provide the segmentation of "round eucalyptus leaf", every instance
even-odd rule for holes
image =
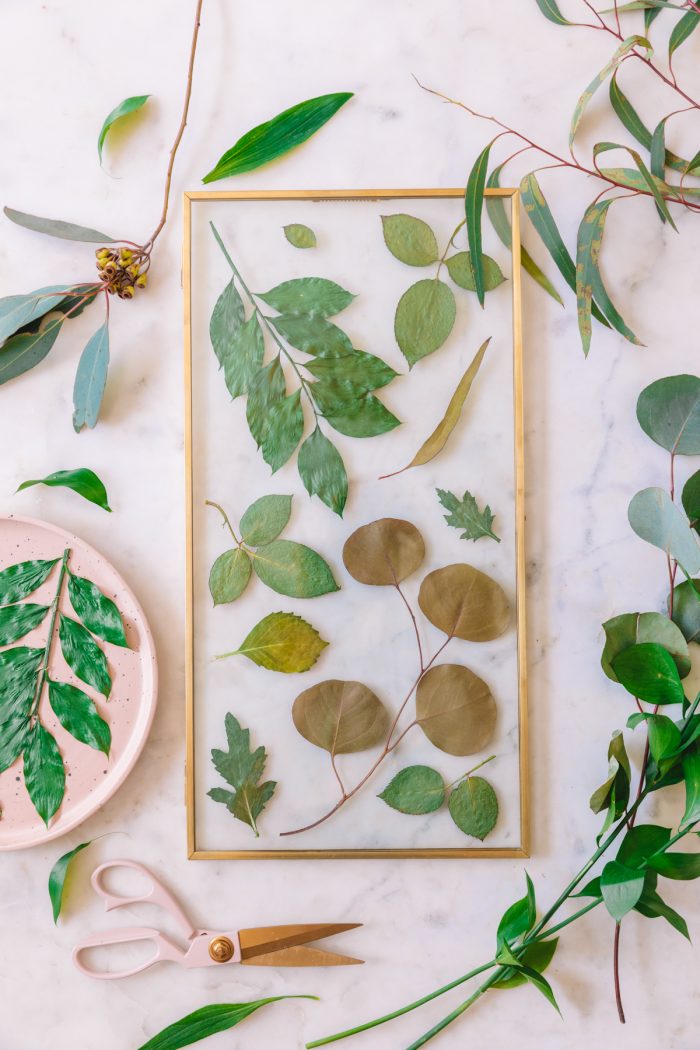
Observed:
[[[241,519],[240,524],[242,539],[248,546],[255,547],[269,543],[279,535],[288,522],[291,512],[292,496],[286,495],[267,495],[256,500],[244,513]]]
[[[503,589],[491,577],[467,564],[457,563],[435,570],[427,575],[421,585],[419,593],[419,605],[426,617],[439,629],[448,635],[475,642],[484,642],[492,640],[503,634],[509,625],[511,614],[509,602]]]
[[[436,278],[428,278],[413,284],[402,296],[397,306],[394,325],[395,337],[400,348],[410,366],[438,349],[447,339],[453,328],[456,315],[456,304],[454,294],[449,286]]]
[[[389,715],[381,701],[367,686],[355,681],[328,680],[317,684],[298,695],[291,711],[296,730],[309,742],[333,755],[363,751],[377,744],[385,738],[389,727]]]
[[[685,700],[684,693],[677,669],[672,657],[664,647],[655,643],[647,642],[630,646],[617,655],[612,661],[612,668],[619,682],[635,697],[645,702],[656,705],[681,703]]]
[[[665,490],[657,487],[652,487],[640,491],[631,500],[628,510],[628,518],[631,528],[645,541],[657,547],[676,560],[687,575],[691,576],[700,573],[700,546],[684,515]]]
[[[418,569],[425,557],[425,545],[419,530],[411,523],[403,519],[383,518],[358,528],[347,540],[343,549],[343,561],[349,573],[359,582],[370,585],[396,585]]]
[[[685,581],[674,588],[673,597],[673,622],[678,626],[687,642],[700,642],[700,595],[696,588],[700,588],[700,580],[694,581]]]
[[[459,286],[470,291],[476,291],[473,267],[470,252],[462,251],[446,259],[445,264],[452,280]],[[506,280],[497,262],[488,255],[483,255],[482,260],[485,291],[492,291]]]
[[[603,625],[606,637],[606,642],[601,658],[601,663],[604,673],[613,681],[619,681],[612,667],[612,662],[618,654],[633,645],[646,642],[656,643],[664,647],[673,658],[681,678],[685,677],[690,671],[691,665],[687,644],[679,627],[665,616],[657,612],[623,614],[606,621]]]
[[[286,239],[293,246],[299,249],[306,249],[315,247],[317,243],[316,236],[313,230],[305,224],[294,223],[283,226],[283,228]]]
[[[244,591],[250,579],[252,569],[250,559],[247,553],[237,548],[222,553],[215,561],[211,569],[209,579],[209,589],[215,605],[230,603],[237,599]]]
[[[279,538],[264,546],[258,548],[252,559],[254,571],[262,582],[276,592],[290,597],[309,598],[335,591],[339,589],[328,564],[318,553],[303,544]]]
[[[493,830],[498,818],[499,808],[496,793],[490,784],[482,777],[472,776],[463,781],[451,794],[449,802],[450,815],[457,827],[467,835],[477,838],[481,841]]]
[[[422,220],[406,214],[382,216],[384,239],[388,249],[400,261],[413,266],[427,266],[437,261],[439,257],[438,244],[432,228]]]
[[[646,387],[639,396],[637,407],[637,417],[641,427],[651,439],[669,451],[682,455],[700,455],[700,377],[683,374],[660,379]]]
[[[691,525],[696,531],[700,531],[700,470],[694,473],[686,482],[683,488],[682,495],[682,503]]]
[[[495,728],[497,714],[495,701],[487,684],[466,666],[451,664],[443,664],[431,668],[421,679],[416,692],[416,706],[417,722],[430,741],[442,751],[457,756],[466,756],[482,751],[492,738]]]
[[[442,775],[432,768],[422,765],[413,765],[398,772],[378,797],[392,808],[407,815],[422,815],[437,811],[445,801],[445,787]]]

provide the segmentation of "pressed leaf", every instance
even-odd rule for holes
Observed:
[[[268,495],[260,498],[248,507],[241,518],[240,527],[242,540],[249,546],[256,547],[269,543],[278,537],[288,523],[291,514],[292,496],[286,495]]]
[[[655,442],[667,450],[679,455],[700,455],[700,378],[692,375],[677,375],[663,378],[652,383],[641,392],[637,404],[637,419],[644,432]]]
[[[422,611],[432,624],[449,636],[473,642],[483,642],[490,641],[502,635],[509,625],[511,617],[510,605],[505,593],[498,583],[486,574],[469,565],[458,563],[434,570],[425,577],[419,591],[419,604]]]
[[[694,31],[700,23],[700,15],[697,11],[689,10],[678,21],[672,30],[669,42],[669,61],[675,52],[689,37]]]
[[[97,230],[61,220],[56,220],[42,217],[16,210],[6,206],[3,210],[5,215],[14,223],[30,230],[54,237],[75,241],[105,244],[114,243],[116,239]]]
[[[59,307],[66,295],[67,289],[61,286],[47,286],[27,294],[5,297],[0,299],[0,344],[20,330]],[[7,347],[2,347],[3,354]]]
[[[393,809],[408,815],[424,815],[438,810],[445,802],[445,785],[441,774],[430,767],[422,765],[414,765],[404,769],[395,775],[378,797]]]
[[[74,409],[73,418],[73,425],[76,432],[80,432],[83,427],[94,428],[98,420],[106,385],[109,360],[109,333],[106,321],[89,340],[81,356],[76,374],[73,392]]]
[[[558,938],[533,942],[520,955],[521,962],[530,969],[540,973],[544,972],[552,961],[558,945]],[[516,972],[513,976],[499,979],[493,987],[503,989],[508,989],[517,987],[527,983],[527,979],[522,973]]]
[[[24,751],[24,781],[29,796],[38,814],[47,826],[61,805],[65,790],[65,771],[62,757],[53,735],[38,721],[28,734]]]
[[[60,614],[59,625],[59,639],[64,658],[71,669],[82,681],[92,686],[108,698],[111,691],[111,679],[106,658],[86,628],[70,617]]]
[[[324,318],[337,314],[350,305],[355,296],[331,280],[319,277],[305,277],[288,280],[264,293],[258,293],[257,297],[281,314],[302,315],[317,315]]]
[[[318,379],[329,379],[351,383],[359,391],[365,392],[383,387],[393,380],[398,374],[379,357],[351,348],[348,352],[331,356],[316,356],[312,361],[305,363],[304,367]]]
[[[50,704],[62,727],[80,742],[109,755],[111,744],[111,731],[109,725],[99,714],[93,700],[81,690],[69,684],[48,679]]]
[[[323,126],[351,97],[353,93],[344,92],[324,95],[303,101],[284,111],[268,121],[255,127],[240,138],[231,149],[224,153],[215,166],[201,181],[207,183],[253,170],[285,154],[304,142]]]
[[[564,18],[555,0],[536,0],[537,5],[544,16],[549,20],[559,25],[569,25],[573,24]]]
[[[691,576],[700,572],[700,548],[694,533],[680,509],[672,502],[668,493],[660,488],[647,488],[637,493],[630,503],[628,510],[629,523],[636,534],[649,543],[659,548],[677,561],[686,575]]]
[[[300,617],[291,613],[278,612],[267,615],[251,630],[237,650],[224,654],[220,658],[233,655],[243,655],[256,664],[267,669],[285,673],[302,673],[315,664],[323,650],[328,644],[312,626]]]
[[[491,785],[481,777],[473,776],[468,778],[452,791],[449,801],[449,812],[456,826],[467,835],[483,841],[496,825],[499,811],[497,796]]]
[[[334,429],[347,436],[362,438],[375,436],[391,431],[402,422],[376,397],[347,381],[324,380],[315,382],[311,387],[311,393],[320,412]]]
[[[243,593],[250,579],[252,568],[251,560],[248,553],[238,548],[226,551],[213,562],[209,577],[209,589],[215,605],[226,604],[234,601]]]
[[[700,596],[696,588],[700,583],[696,581],[686,581],[674,588],[673,597],[673,622],[679,627],[687,642],[700,642]]]
[[[436,278],[426,278],[412,285],[402,296],[398,303],[395,315],[394,328],[396,340],[410,367],[420,360],[436,351],[447,339],[453,328],[456,315],[456,304],[454,294],[448,285]]]
[[[276,592],[290,597],[309,598],[339,590],[329,565],[317,552],[302,544],[282,539],[277,539],[259,548],[253,558],[253,569],[262,582]]]
[[[476,291],[476,282],[471,253],[464,251],[449,257],[444,261],[452,280],[459,286],[470,291]],[[482,266],[484,291],[492,291],[506,280],[497,262],[488,255],[482,254]]]
[[[9,566],[0,572],[0,605],[5,605],[20,601],[27,597],[42,585],[46,580],[59,559],[50,560],[32,560],[14,564]]]
[[[482,251],[482,218],[485,186],[491,147],[493,143],[489,143],[477,158],[469,174],[465,191],[465,207],[467,234],[473,271],[475,289],[479,303],[483,306],[486,292]]]
[[[78,468],[74,470],[60,470],[40,479],[27,480],[18,487],[18,492],[33,486],[40,484],[50,487],[65,487],[72,490],[85,499],[95,504],[105,510],[111,513],[106,488],[98,475],[88,468]]]
[[[228,752],[213,748],[211,753],[213,765],[222,778],[233,788],[233,793],[216,787],[207,793],[213,800],[223,803],[235,818],[249,825],[258,838],[257,819],[274,793],[277,782],[270,781],[259,783],[263,775],[267,757],[265,749],[262,745],[252,752],[250,745],[250,731],[242,728],[238,720],[229,712],[225,719]]]
[[[463,407],[466,401],[490,341],[490,337],[481,346],[460,381],[448,405],[444,416],[436,428],[423,444],[409,464],[400,470],[382,477],[390,477],[416,466],[421,466],[430,461],[442,451],[460,418]]]
[[[300,249],[306,249],[316,247],[317,241],[315,233],[311,228],[304,224],[296,223],[283,226],[285,236],[289,243],[293,246]]]
[[[284,314],[271,318],[272,323],[282,337],[292,346],[312,356],[323,355],[329,359],[342,354],[348,354],[353,352],[352,342],[343,330],[320,314]]]
[[[95,635],[107,642],[126,648],[128,647],[121,615],[114,601],[108,597],[90,580],[70,573],[68,579],[68,588],[70,600],[73,608],[85,627]]]
[[[148,94],[139,96],[133,96],[123,99],[108,115],[103,124],[98,137],[98,154],[100,162],[102,164],[103,149],[105,141],[110,130],[117,121],[141,109],[151,96]]]
[[[606,642],[601,659],[601,666],[609,679],[618,681],[611,663],[619,653],[632,645],[645,642],[654,642],[664,647],[674,659],[680,676],[684,677],[689,673],[691,665],[686,641],[678,627],[665,616],[658,612],[622,614],[607,621],[602,625],[606,636]]]
[[[300,402],[300,389],[287,396],[285,377],[278,357],[261,369],[250,386],[246,409],[247,421],[251,433],[273,473],[287,462],[298,445],[303,433],[303,414]]]
[[[30,331],[22,329],[7,340],[0,350],[0,385],[25,373],[41,363],[52,349],[66,317],[52,316],[36,326],[36,330]]]
[[[608,911],[615,921],[619,923],[637,904],[644,888],[645,872],[628,868],[615,859],[606,864],[601,875],[600,883],[603,900]]]
[[[91,841],[80,844],[60,857],[51,869],[48,882],[48,888],[54,921],[56,925],[61,912],[67,879],[72,862],[78,854],[91,845]]]
[[[260,371],[264,357],[264,340],[258,317],[254,314],[247,320],[237,326],[231,318],[228,330],[220,328],[225,322],[225,317],[221,314],[215,319],[213,314],[210,329],[215,350],[223,368],[226,385],[232,399],[247,393]]]
[[[675,663],[665,648],[655,643],[646,642],[631,646],[620,653],[612,660],[612,667],[619,681],[633,696],[652,704],[666,704],[683,703],[684,693]]]
[[[48,606],[30,603],[0,606],[0,646],[8,645],[20,639],[40,625],[48,611]]]
[[[383,235],[387,248],[397,259],[411,266],[427,266],[437,261],[439,257],[437,240],[431,227],[424,221],[404,213],[382,216]]]
[[[238,333],[245,320],[244,304],[232,277],[216,301],[210,320],[210,337],[214,351],[221,366],[223,367],[232,342]]]
[[[426,672],[421,679],[416,692],[417,723],[431,742],[442,751],[457,756],[466,756],[482,751],[492,738],[495,728],[497,712],[495,702],[487,684],[467,667],[454,664],[436,665]]]
[[[292,713],[295,729],[309,742],[333,755],[360,752],[376,745],[386,737],[389,726],[389,714],[379,698],[367,686],[355,681],[326,680],[299,694],[294,702]]]
[[[163,1030],[140,1047],[139,1050],[178,1050],[220,1032],[227,1031],[267,1004],[293,998],[315,999],[315,996],[277,996],[246,1003],[232,1004],[217,1004],[206,1006],[186,1016]]]
[[[590,83],[577,102],[572,119],[569,136],[569,146],[573,146],[575,136],[586,108],[593,95],[604,82],[616,69],[625,56],[637,46],[642,47],[647,51],[647,57],[651,56],[653,48],[647,39],[638,35],[634,35],[624,40],[616,50],[611,59]]]
[[[439,489],[436,491],[441,504],[448,512],[444,517],[447,524],[455,528],[464,530],[460,538],[474,541],[486,535],[500,543],[500,539],[493,531],[494,516],[487,504],[483,510],[479,510],[476,498],[466,490],[461,500],[451,492]]]
[[[297,461],[300,477],[309,495],[317,495],[329,508],[342,517],[348,494],[348,479],[342,457],[336,448],[317,426],[305,440],[299,450]]]
[[[425,556],[425,545],[419,530],[411,523],[402,519],[383,518],[361,527],[351,534],[343,547],[343,561],[348,572],[359,582],[370,585],[396,585],[409,576],[419,568]]]
[[[23,752],[26,744],[29,729],[28,710],[23,710],[18,713],[11,715],[0,723],[0,772],[4,772],[14,764]]]

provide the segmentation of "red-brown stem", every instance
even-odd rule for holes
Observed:
[[[621,994],[619,964],[619,946],[621,925],[618,921],[615,928],[614,953],[615,962],[614,971],[615,996],[618,1015],[620,1022],[625,1025],[626,1021]]]
[[[420,673],[422,674],[424,670],[424,663],[422,645],[418,628],[416,617],[407,599],[398,582],[396,582],[395,587],[404,603],[411,619],[416,639],[419,656]]]

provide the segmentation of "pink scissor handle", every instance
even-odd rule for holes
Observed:
[[[150,871],[139,863],[127,860],[112,860],[100,865],[93,873],[91,881],[95,892],[103,899],[106,911],[139,903],[148,903],[156,905],[169,912],[185,935],[189,939],[195,936],[197,931],[175,898]],[[111,893],[104,884],[104,877],[108,872],[120,868],[126,868],[137,872],[149,882],[150,888],[141,895],[126,896]],[[144,939],[143,937],[130,937],[125,940]],[[155,931],[149,931],[152,937]],[[114,937],[112,943],[116,943]]]
[[[183,962],[183,952],[159,931],[144,927],[133,927],[129,928],[117,929],[94,934],[77,945],[73,951],[73,961],[78,970],[86,976],[104,980],[125,978],[139,973],[162,961]],[[139,941],[151,941],[155,948],[154,954],[138,965],[129,969],[118,971],[101,971],[88,966],[80,959],[83,951],[120,944],[132,943]]]

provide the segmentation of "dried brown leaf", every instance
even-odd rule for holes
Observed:
[[[381,701],[367,686],[355,681],[328,680],[317,684],[298,695],[293,705],[292,716],[297,731],[312,744],[327,751],[332,755],[358,752],[368,749],[381,741],[388,732],[389,715]]]
[[[496,704],[488,686],[483,680],[466,667],[454,664],[445,664],[433,667],[422,678],[418,686],[416,697],[417,722],[430,741],[441,750],[454,756],[466,756],[482,751],[493,737],[496,720]]]
[[[423,580],[419,593],[419,606],[430,622],[448,635],[472,642],[486,642],[499,637],[507,629],[511,615],[508,599],[500,585],[486,574],[465,563],[457,563],[433,571]]]
[[[411,523],[403,519],[383,518],[358,528],[347,540],[343,549],[343,561],[349,573],[358,581],[370,585],[396,585],[418,569],[425,557],[425,545],[419,530]]]

